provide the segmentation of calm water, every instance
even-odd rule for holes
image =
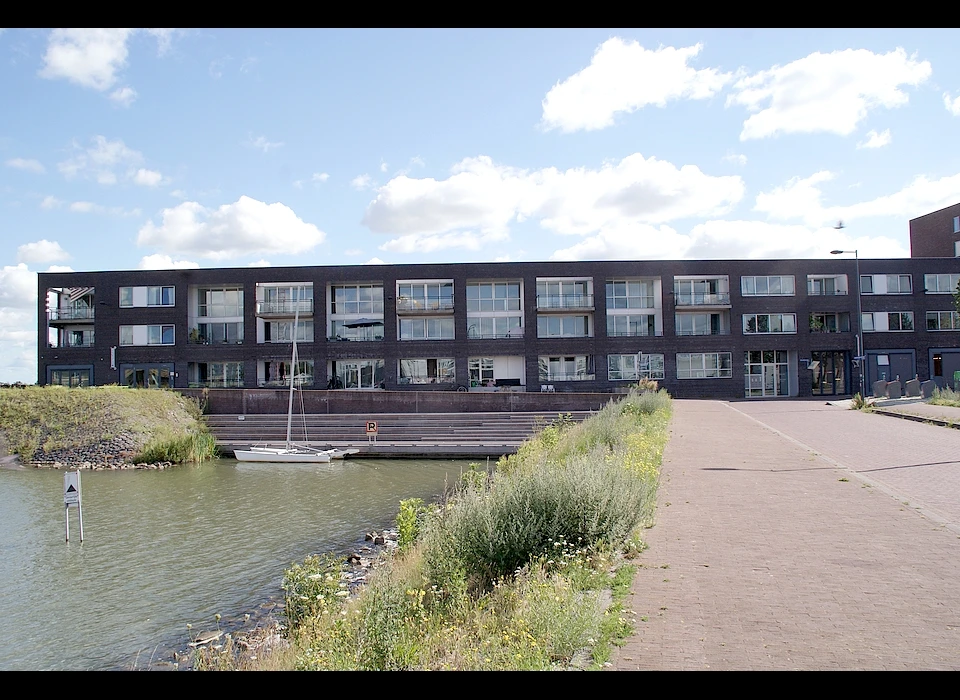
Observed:
[[[171,651],[189,642],[188,622],[195,630],[216,627],[214,616],[238,617],[278,594],[283,568],[309,554],[355,548],[365,532],[391,524],[402,498],[436,496],[468,466],[467,461],[346,460],[320,465],[247,464],[228,460],[161,471],[82,472],[84,542],[80,544],[76,509],[71,509],[70,544],[64,542],[63,473],[50,470],[0,471],[0,670],[95,669],[144,668],[158,660],[171,660]]]

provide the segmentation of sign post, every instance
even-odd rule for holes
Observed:
[[[69,542],[69,510],[71,505],[76,505],[78,512],[80,534],[80,541],[83,541],[82,505],[80,487],[80,471],[64,473],[64,494],[65,516],[65,532],[66,542]]]
[[[368,443],[375,443],[377,439],[378,433],[378,421],[366,421],[366,433],[368,437]]]

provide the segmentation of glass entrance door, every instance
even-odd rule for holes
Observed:
[[[745,351],[744,359],[745,397],[762,397],[785,396],[789,394],[789,374],[787,353],[783,351]]]
[[[811,355],[812,383],[812,394],[817,395],[833,395],[846,393],[846,383],[845,370],[847,353],[843,351],[813,351]]]

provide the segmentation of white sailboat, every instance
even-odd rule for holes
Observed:
[[[305,445],[294,444],[291,439],[295,382],[297,374],[298,355],[297,350],[297,340],[300,302],[302,297],[302,286],[297,294],[293,332],[292,359],[290,370],[290,383],[287,420],[286,443],[284,447],[264,447],[254,446],[244,450],[235,450],[235,458],[240,461],[255,462],[310,463],[325,463],[331,461],[331,455],[329,450],[318,450]]]

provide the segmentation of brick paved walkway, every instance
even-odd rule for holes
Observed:
[[[612,659],[615,670],[754,669],[960,669],[960,430],[842,409],[811,401],[725,402],[678,400],[664,463],[657,525],[646,533],[649,544],[626,606],[637,614],[637,633]]]

